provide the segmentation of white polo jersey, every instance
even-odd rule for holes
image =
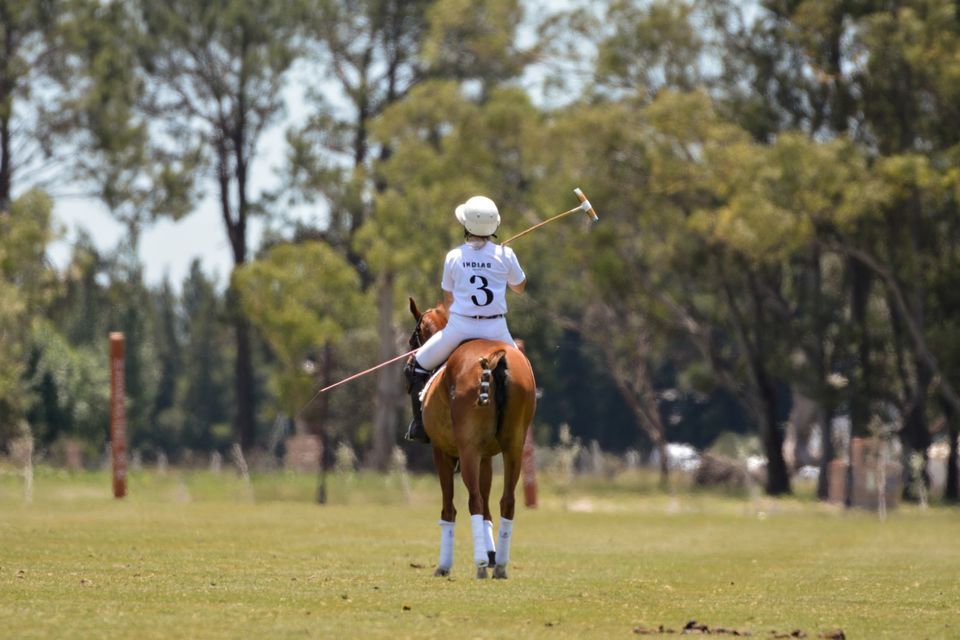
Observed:
[[[454,302],[450,310],[453,313],[468,316],[491,316],[507,313],[506,291],[507,285],[517,285],[525,280],[525,275],[512,249],[489,241],[480,248],[476,248],[466,243],[448,252],[445,261],[441,287],[444,291],[453,292]]]

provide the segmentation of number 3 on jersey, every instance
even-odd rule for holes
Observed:
[[[471,300],[475,305],[480,307],[489,305],[493,300],[494,296],[492,290],[487,288],[489,283],[486,277],[479,275],[472,275],[469,280],[470,284],[476,285],[479,280],[480,284],[476,287],[478,292],[483,292],[484,296],[483,302],[478,299],[476,295],[471,295]]]

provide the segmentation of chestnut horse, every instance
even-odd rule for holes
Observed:
[[[487,566],[494,565],[493,578],[506,578],[515,506],[515,489],[520,475],[523,443],[536,408],[535,379],[529,361],[517,348],[504,342],[476,339],[465,342],[452,352],[445,364],[435,372],[422,394],[424,425],[432,444],[434,461],[442,491],[440,560],[435,575],[448,576],[453,560],[453,534],[456,512],[454,505],[454,468],[458,459],[462,480],[468,491],[477,578],[487,578]],[[416,348],[447,324],[448,313],[443,304],[421,313],[414,300],[410,297],[410,311],[418,322],[409,343]],[[489,503],[492,479],[492,457],[501,453],[503,457],[503,492],[500,502],[499,543],[494,544],[492,519]]]

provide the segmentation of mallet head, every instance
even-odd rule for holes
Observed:
[[[595,222],[599,219],[594,209],[589,201],[580,188],[574,188],[574,192],[580,200],[581,204],[580,208]]]

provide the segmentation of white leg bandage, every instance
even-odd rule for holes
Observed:
[[[474,560],[477,567],[487,567],[489,563],[486,551],[486,546],[483,514],[471,515],[471,523],[474,551]]]
[[[494,538],[492,521],[488,520],[484,520],[484,527],[486,550],[488,552],[495,552],[496,548]]]
[[[506,566],[509,561],[510,544],[512,536],[512,531],[513,521],[505,518],[501,517],[498,535],[498,542],[496,552],[496,564],[500,566]]]
[[[441,528],[440,549],[438,568],[449,571],[452,567],[454,546],[454,531],[455,523],[441,520],[438,523]]]

